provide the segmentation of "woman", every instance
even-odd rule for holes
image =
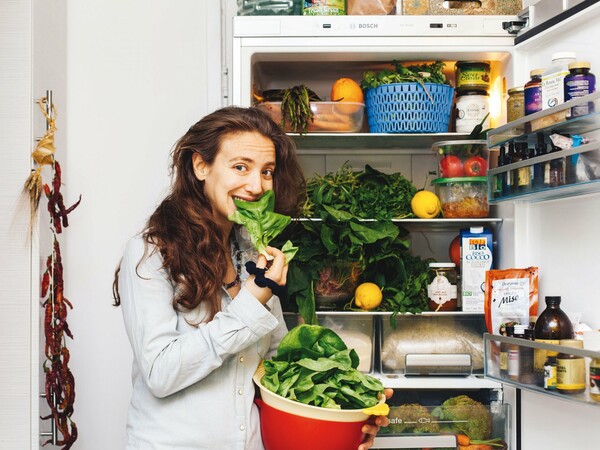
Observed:
[[[173,179],[172,189],[150,218],[142,234],[128,242],[115,281],[115,305],[122,305],[125,326],[133,351],[133,389],[127,424],[129,450],[262,449],[258,410],[254,403],[253,375],[260,361],[271,356],[287,331],[279,300],[268,287],[258,287],[244,268],[246,261],[255,261],[258,268],[267,268],[266,258],[253,249],[244,229],[227,219],[235,211],[234,198],[254,202],[268,189],[276,193],[275,210],[282,214],[295,215],[302,196],[304,182],[291,139],[263,112],[254,108],[227,107],[208,115],[191,127],[174,147],[171,168]],[[267,251],[273,258],[265,275],[279,285],[286,283],[287,265],[281,250],[268,246]],[[365,425],[366,439],[360,450],[369,448],[380,425],[387,425],[387,418],[379,418],[372,425]]]

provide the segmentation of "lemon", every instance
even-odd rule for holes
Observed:
[[[412,211],[418,218],[429,219],[437,217],[441,211],[441,202],[437,195],[429,191],[423,190],[417,192],[413,197],[411,201],[411,207]]]
[[[364,282],[357,287],[355,291],[355,304],[360,308],[366,311],[369,311],[376,308],[381,304],[383,296],[380,288],[374,283],[368,282]]]

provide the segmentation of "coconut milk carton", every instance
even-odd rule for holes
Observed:
[[[487,229],[483,227],[473,227],[460,231],[461,255],[461,279],[462,301],[462,311],[480,313],[484,313],[484,293],[485,277],[486,271],[491,269],[493,264],[493,240],[492,233]]]

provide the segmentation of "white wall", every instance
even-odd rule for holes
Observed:
[[[34,366],[30,344],[32,335],[35,331],[31,324],[31,246],[27,239],[28,217],[27,207],[21,208],[18,202],[21,189],[30,169],[31,99],[31,46],[31,5],[29,1],[0,0],[0,153],[2,157],[0,165],[0,209],[3,215],[0,224],[0,343],[0,449],[18,449],[29,448],[30,443],[31,427],[35,425],[31,415],[31,371]]]
[[[113,274],[126,240],[139,231],[168,186],[169,152],[176,140],[205,113],[219,106],[219,89],[209,88],[208,81],[219,79],[219,3],[194,0],[163,1],[159,0],[107,0],[101,1],[80,0],[68,2],[67,39],[67,104],[62,107],[67,113],[67,155],[64,166],[64,182],[69,204],[82,194],[82,203],[70,216],[65,259],[66,294],[75,306],[68,314],[75,341],[68,343],[71,350],[71,367],[76,379],[76,399],[74,418],[81,434],[73,449],[99,450],[124,448],[125,439],[125,421],[130,392],[131,351],[123,327],[120,309],[112,306],[111,288]]]

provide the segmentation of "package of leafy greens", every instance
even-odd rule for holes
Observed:
[[[291,217],[280,214],[274,212],[275,200],[275,193],[271,190],[267,190],[257,201],[251,202],[241,200],[234,198],[234,203],[238,209],[227,218],[231,221],[244,226],[248,232],[252,243],[259,253],[264,255],[268,260],[273,259],[272,256],[266,253],[266,248],[272,240],[284,230],[291,221]],[[281,250],[286,257],[287,264],[289,263],[297,251],[298,247],[294,247],[290,240],[282,246]]]
[[[379,380],[357,370],[359,358],[355,350],[348,348],[340,337],[331,329],[317,325],[308,325],[304,324],[291,329],[282,340],[273,359],[263,361],[265,373],[261,380],[262,385],[271,391],[285,398],[314,406],[336,409],[359,409],[372,407],[378,404],[380,396],[383,392],[383,385]]]

